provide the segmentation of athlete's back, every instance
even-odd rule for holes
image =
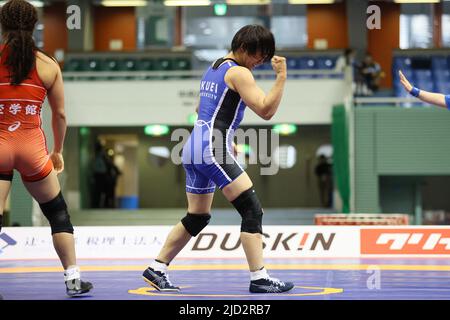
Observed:
[[[8,47],[0,47],[0,91],[0,156],[3,160],[0,164],[0,174],[7,175],[12,175],[12,170],[16,169],[21,173],[24,180],[29,181],[39,180],[49,174],[53,167],[48,155],[48,151],[45,136],[41,126],[41,112],[42,106],[47,96],[47,88],[51,88],[56,75],[55,66],[50,64],[52,60],[40,52],[36,53],[36,61],[27,78],[18,84],[11,84],[11,72],[6,63],[9,52]],[[45,82],[40,78],[40,71]]]

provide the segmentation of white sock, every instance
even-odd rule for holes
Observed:
[[[252,281],[264,278],[269,278],[269,275],[266,269],[263,267],[262,269],[257,271],[251,272],[250,271],[251,281]]]
[[[150,264],[150,266],[153,270],[165,273],[167,273],[168,266],[164,263],[159,262],[155,260],[153,260]]]
[[[76,279],[80,279],[80,269],[78,266],[74,265],[72,265],[67,268],[64,273],[64,280],[67,281]]]

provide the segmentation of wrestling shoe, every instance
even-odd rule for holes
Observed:
[[[66,291],[67,295],[72,296],[70,297],[76,296],[90,292],[93,288],[93,285],[89,282],[82,281],[81,279],[74,279],[66,281],[65,280],[66,287]]]
[[[64,273],[64,277],[66,288],[66,292],[68,296],[76,296],[81,295],[87,293],[93,289],[93,285],[89,282],[82,281],[80,278],[80,268],[77,266],[70,266]]]
[[[158,271],[155,270],[150,267],[148,267],[143,273],[143,279],[149,284],[155,288],[159,291],[176,291],[176,292],[180,291],[180,288],[175,286],[170,282],[168,274]]]
[[[280,293],[288,291],[295,287],[292,282],[284,282],[277,279],[269,277],[270,278],[263,278],[256,280],[251,280],[249,290],[251,293]]]

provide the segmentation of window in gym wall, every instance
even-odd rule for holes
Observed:
[[[138,17],[137,20],[137,46],[138,50],[142,50],[145,49],[145,26],[146,28],[145,22],[145,18],[141,17]]]
[[[41,49],[43,49],[44,45],[43,37],[43,33],[44,27],[43,23],[39,22],[36,25],[35,32],[34,30],[33,36],[35,40],[36,46]]]
[[[276,16],[271,19],[271,30],[274,35],[278,47],[287,48],[302,48],[307,46],[308,37],[307,36],[307,29],[306,16],[290,17]],[[286,30],[295,30],[295,32],[286,32]]]
[[[442,37],[442,46],[445,47],[450,47],[450,2],[444,2],[443,5],[443,11],[441,27],[442,33],[441,31]]]
[[[185,33],[183,38],[185,47],[198,48],[221,49],[229,49],[234,34],[242,27],[248,24],[262,24],[262,21],[255,17],[229,17],[225,18],[221,17],[208,17],[204,18],[193,18],[186,21]]]
[[[268,16],[262,9],[263,6],[247,6],[243,5],[231,6],[227,7],[226,15],[217,16],[213,6],[190,6],[183,8],[182,14],[183,16],[183,44],[188,47],[199,49],[229,49],[234,34],[242,27],[248,24],[259,24],[264,25],[264,20]]]
[[[140,50],[154,48],[169,48],[173,46],[174,13],[175,13],[174,7],[165,7],[162,1],[150,1],[147,6],[139,7],[136,8],[137,26],[137,48]]]
[[[450,14],[444,14],[442,17],[442,46],[445,47],[450,47]]]
[[[419,48],[429,48],[433,47],[433,32],[432,23],[433,19],[432,6],[429,4],[403,4],[401,8],[400,23],[400,49]]]
[[[278,47],[291,48],[297,48],[306,47],[307,43],[306,16],[306,5],[295,5],[281,4],[272,6],[272,12],[265,10],[265,6],[229,6],[225,16],[216,16],[212,7],[186,7],[183,11],[184,33],[184,45],[188,47],[198,48],[221,49],[228,49],[235,33],[242,27],[248,24],[270,25],[271,30],[274,34],[276,41]],[[285,30],[295,30],[295,32],[285,32]]]
[[[276,38],[277,47],[286,48],[302,48],[307,46],[308,37],[307,36],[307,24],[306,5],[277,4],[272,7],[273,15],[271,18],[271,30]],[[295,32],[286,32],[286,30],[295,30]]]
[[[172,28],[171,21],[170,17],[162,16],[148,16],[145,22],[145,47],[168,47],[172,46],[172,40],[171,34],[173,34]]]

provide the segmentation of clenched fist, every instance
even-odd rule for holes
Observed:
[[[286,76],[287,73],[286,58],[279,56],[274,56],[271,60],[272,67],[276,74],[278,75],[282,75]]]

